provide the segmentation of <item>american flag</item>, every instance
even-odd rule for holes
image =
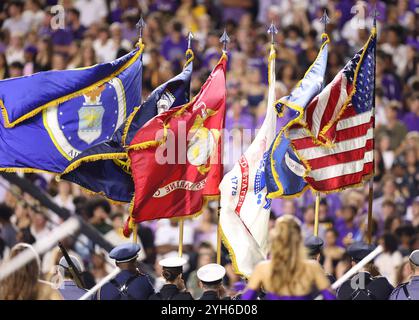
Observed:
[[[369,176],[373,171],[373,159],[374,139],[373,135],[374,119],[374,90],[376,37],[374,32],[366,44],[323,91],[314,99],[307,108],[304,116],[305,126],[300,124],[294,125],[289,128],[288,136],[300,158],[304,163],[308,173],[305,179],[315,190],[326,192],[334,191],[361,183],[365,177]]]

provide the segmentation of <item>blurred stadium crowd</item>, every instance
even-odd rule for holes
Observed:
[[[230,36],[226,128],[257,129],[265,117],[267,93],[267,56],[270,40],[265,30],[272,20],[280,29],[275,38],[277,53],[277,98],[287,95],[315,58],[321,43],[320,36],[324,29],[319,20],[325,7],[331,19],[327,29],[331,39],[327,72],[327,83],[367,40],[372,23],[369,17],[374,6],[379,10],[376,94],[375,166],[373,215],[374,219],[374,242],[383,244],[385,252],[374,261],[376,272],[386,277],[395,286],[408,280],[410,273],[406,257],[413,249],[419,249],[419,26],[418,11],[413,0],[368,1],[357,5],[358,14],[351,13],[356,1],[290,0],[185,0],[181,1],[159,0],[43,0],[0,1],[0,80],[52,69],[58,70],[88,66],[117,58],[130,51],[139,38],[135,25],[142,13],[147,24],[143,38],[145,45],[143,83],[144,98],[158,85],[174,76],[181,70],[187,45],[187,34],[190,30],[194,35],[193,47],[195,55],[192,94],[196,94],[220,55],[219,37],[224,26]],[[321,261],[326,271],[338,278],[351,267],[345,248],[355,241],[365,240],[367,228],[368,185],[321,197],[319,236],[325,240]],[[32,243],[48,235],[51,229],[62,222],[56,215],[40,206],[27,194],[0,178],[0,261],[7,256],[11,247],[18,242]],[[56,182],[53,176],[45,174],[26,174],[27,178],[54,197],[56,203],[86,220],[114,245],[126,242],[120,230],[127,214],[127,206],[112,204],[102,198],[85,193],[77,186],[64,181]],[[183,250],[189,258],[186,275],[187,285],[195,297],[200,295],[196,274],[196,268],[215,260],[217,203],[210,203],[201,216],[185,223]],[[161,220],[141,224],[138,231],[143,248],[141,257],[145,269],[155,276],[158,289],[160,268],[156,261],[178,252],[178,230],[176,221]],[[84,235],[67,238],[65,244],[72,254],[81,258],[91,275],[91,284],[105,277],[112,267],[103,251],[96,248]],[[314,198],[310,191],[301,197],[291,200],[275,199],[272,205],[272,220],[284,214],[296,215],[302,222],[305,235],[312,235],[314,224]],[[239,275],[234,274],[228,252],[224,251],[223,262],[227,270],[227,286],[232,292],[241,288]],[[57,248],[42,257],[42,271],[46,280],[61,257]],[[64,28],[53,29],[50,22],[58,17],[50,10],[56,3],[64,7],[65,19]],[[246,146],[230,146],[244,151]],[[232,167],[226,164],[225,171]]]

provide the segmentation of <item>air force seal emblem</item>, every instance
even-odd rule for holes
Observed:
[[[109,139],[126,118],[126,104],[124,88],[120,78],[113,78],[112,80],[82,95],[71,99],[53,108],[49,108],[43,111],[43,122],[54,145],[65,158],[70,161],[84,150],[96,143]]]

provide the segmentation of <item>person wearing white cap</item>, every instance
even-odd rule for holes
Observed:
[[[200,284],[203,290],[203,294],[199,300],[215,300],[228,299],[228,297],[225,297],[225,290],[222,283],[225,275],[226,271],[224,267],[220,265],[215,263],[211,263],[201,267],[197,272],[197,276],[200,281]]]
[[[412,275],[410,281],[402,284],[395,288],[391,294],[389,300],[419,300],[419,250],[415,250],[410,254],[409,258],[410,264],[412,271]]]
[[[77,286],[75,281],[74,281],[72,273],[71,273],[69,264],[65,258],[66,257],[62,257],[59,262],[59,271],[64,279],[63,284],[59,289],[60,292],[64,299],[65,300],[77,300],[86,293],[86,290]],[[78,270],[74,270],[79,274],[84,271],[82,263],[74,256],[70,255],[69,256],[74,266]]]
[[[116,265],[122,270],[118,274],[95,293],[93,300],[147,300],[154,293],[154,289],[151,283],[149,276],[142,272],[138,267],[137,262],[138,254],[141,249],[139,244],[131,242],[119,245],[112,250],[109,254],[110,258],[115,260]]]
[[[154,294],[149,297],[149,300],[194,300],[191,294],[186,291],[185,283],[183,277],[183,267],[187,262],[184,258],[178,257],[170,257],[159,261],[159,265],[162,267],[162,276],[166,282],[158,293]]]

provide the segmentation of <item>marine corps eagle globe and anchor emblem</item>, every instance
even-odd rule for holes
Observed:
[[[209,118],[218,112],[207,107],[203,101],[196,106],[195,105],[193,111],[194,111],[201,107],[201,114],[197,115],[193,124],[188,133],[188,139],[187,160],[193,165],[197,167],[198,172],[204,175],[210,170],[211,161],[207,162],[215,154],[220,135],[220,131],[216,129],[209,129],[204,126],[204,122]]]

